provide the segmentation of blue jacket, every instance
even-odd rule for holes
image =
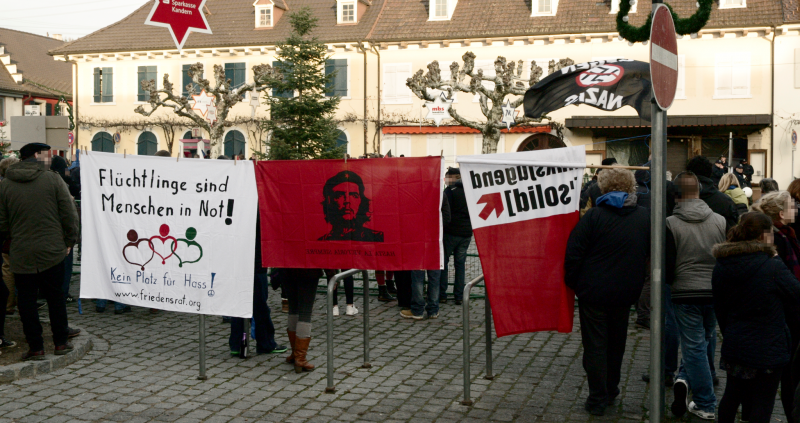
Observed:
[[[777,255],[773,245],[752,241],[748,242],[728,242],[716,245],[713,252],[717,260],[712,276],[712,288],[715,312],[724,340],[720,354],[726,361],[755,369],[780,369],[790,362],[791,336],[785,320],[784,304],[800,304],[800,283]]]

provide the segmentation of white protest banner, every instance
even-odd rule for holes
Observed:
[[[254,252],[256,237],[257,195],[253,162],[248,161],[204,160],[183,159],[176,162],[174,158],[90,152],[81,157],[81,197],[82,235],[81,298],[107,299],[131,305],[172,311],[248,318],[252,315]]]
[[[568,237],[579,218],[579,200],[585,157],[584,147],[569,147],[545,150],[474,156],[458,156],[471,221],[484,273],[487,291],[492,305],[497,336],[502,336],[535,331],[557,330],[561,332],[572,331],[574,294],[564,284],[564,256]]]

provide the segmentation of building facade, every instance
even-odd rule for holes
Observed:
[[[253,3],[241,0],[207,0],[206,16],[214,34],[192,34],[181,52],[176,51],[167,31],[143,25],[152,4],[147,4],[123,20],[50,52],[57,59],[74,63],[76,71],[76,95],[79,120],[78,142],[97,150],[149,154],[166,147],[168,134],[132,111],[147,100],[139,87],[141,79],[155,79],[160,86],[165,75],[179,88],[189,83],[185,71],[193,63],[203,63],[207,73],[213,65],[222,65],[234,84],[252,80],[252,66],[275,61],[275,45],[290,34],[287,14],[307,6],[320,21],[314,35],[327,44],[331,58],[325,70],[338,72],[331,93],[343,97],[338,112],[341,141],[353,157],[373,152],[412,156],[443,154],[449,166],[455,165],[456,155],[481,154],[482,137],[475,131],[446,120],[438,127],[426,119],[425,103],[413,95],[405,81],[437,60],[448,79],[449,65],[470,51],[476,55],[475,65],[491,75],[496,57],[525,61],[525,79],[533,60],[547,73],[548,61],[569,58],[577,62],[624,58],[648,61],[649,46],[619,40],[614,24],[619,0],[600,3],[588,0],[508,0],[498,3],[474,0],[259,0]],[[749,160],[756,170],[756,180],[773,174],[784,187],[793,176],[783,138],[796,108],[797,43],[800,27],[790,12],[793,0],[722,0],[714,6],[709,24],[697,35],[679,38],[679,82],[677,99],[668,114],[668,168],[674,174],[681,170],[687,159],[699,153],[714,159],[728,152],[729,138],[733,138],[733,158]],[[586,106],[569,106],[555,112],[539,125],[513,128],[502,135],[497,152],[505,152],[584,145],[591,163],[613,156],[623,164],[638,165],[648,161],[648,126],[629,107],[610,113]],[[263,149],[266,136],[246,122],[252,111],[246,100],[232,111],[243,123],[228,128],[215,154]],[[484,120],[475,94],[459,92],[454,96],[454,109],[473,120]],[[652,5],[644,0],[631,10],[630,23],[641,26]],[[671,5],[680,16],[687,17],[696,11],[695,0],[680,0]],[[189,128],[180,128],[174,139],[189,139]],[[261,106],[255,115],[266,119],[269,113]]]
[[[73,88],[72,84],[73,74],[71,65],[63,62],[54,62],[48,54],[49,50],[63,46],[64,42],[58,39],[12,30],[0,28],[0,89],[0,121],[6,122],[5,129],[5,142],[12,141],[11,149],[17,149],[27,141],[15,138],[13,126],[10,122],[11,116],[25,116],[25,106],[36,106],[42,116],[53,116],[67,113],[64,104],[59,101],[63,96],[67,103],[71,103]]]

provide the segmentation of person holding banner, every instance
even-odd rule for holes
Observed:
[[[66,304],[62,288],[64,277],[64,261],[78,239],[78,218],[74,202],[67,186],[58,174],[49,171],[50,161],[50,146],[39,143],[29,143],[22,147],[20,153],[22,161],[9,167],[5,178],[0,184],[0,234],[13,240],[10,247],[11,269],[14,274],[18,295],[18,305],[25,335],[30,348],[22,360],[45,360],[44,342],[36,304],[37,294],[43,295],[47,301],[56,355],[65,355],[74,349],[68,338],[76,335],[81,331],[68,328]]]
[[[287,332],[292,350],[291,354],[287,357],[286,362],[290,364],[294,364],[295,372],[300,373],[314,370],[315,366],[307,361],[307,354],[311,338],[311,318],[318,282],[323,273],[321,269],[282,269],[282,287],[289,303],[288,323]]]
[[[257,215],[256,224],[255,262],[254,267],[253,313],[255,338],[257,343],[256,352],[260,354],[271,354],[282,353],[288,350],[286,346],[277,344],[274,338],[275,331],[271,316],[271,310],[267,303],[269,294],[269,279],[267,275],[267,269],[262,267],[261,240],[260,219]],[[232,317],[230,320],[231,330],[229,341],[231,356],[241,356],[242,339],[246,339],[245,328],[245,319]]]
[[[444,263],[439,286],[440,292],[439,298],[441,303],[447,303],[448,269],[451,254],[454,259],[455,278],[453,288],[453,294],[456,306],[462,304],[462,294],[465,284],[465,272],[467,252],[472,239],[472,226],[462,180],[459,168],[448,168],[445,179],[447,186],[444,191],[450,207],[451,218],[449,223],[443,227]]]
[[[565,284],[574,291],[579,300],[579,312],[582,342],[584,348],[583,365],[586,372],[590,391],[584,409],[591,414],[600,416],[619,394],[621,367],[625,349],[630,308],[640,296],[647,271],[647,261],[650,251],[650,218],[648,210],[637,206],[636,185],[633,174],[629,170],[612,168],[603,170],[598,177],[598,184],[602,195],[597,198],[597,202],[579,221],[569,236],[565,256]]]

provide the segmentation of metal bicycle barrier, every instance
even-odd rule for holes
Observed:
[[[461,404],[467,406],[472,406],[473,402],[470,395],[471,380],[470,369],[470,341],[469,318],[469,310],[470,290],[476,285],[484,280],[484,276],[482,274],[465,285],[463,293],[463,310],[462,314],[463,322],[463,362],[464,384],[464,399]],[[492,317],[490,303],[488,295],[485,295],[485,323],[486,353],[486,373],[484,378],[488,380],[493,380],[492,360]]]
[[[347,277],[352,276],[360,272],[362,273],[364,291],[368,293],[369,287],[369,276],[367,270],[352,269],[335,275],[329,280],[327,290],[327,386],[325,390],[326,393],[335,393],[335,389],[333,380],[334,374],[333,330],[333,292],[340,281]],[[364,362],[361,368],[371,368],[369,361],[369,295],[364,295],[363,316],[364,332],[363,330],[364,350]]]

